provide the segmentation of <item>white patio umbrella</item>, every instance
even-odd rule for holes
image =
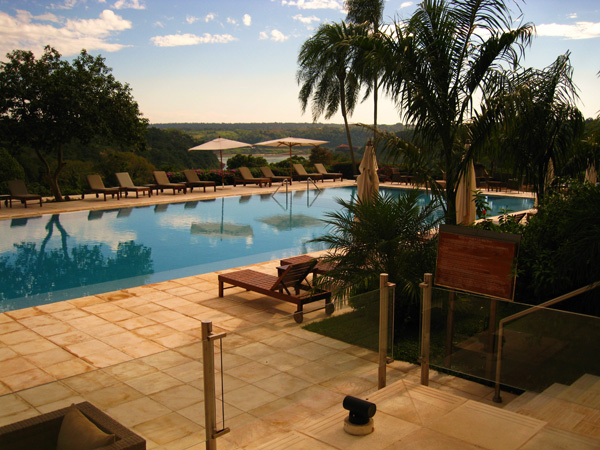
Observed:
[[[473,192],[476,188],[476,181],[474,165],[472,161],[471,161],[459,181],[456,197],[456,223],[468,225],[472,224],[476,218],[476,206]]]
[[[289,147],[290,167],[290,177],[294,178],[293,177],[292,154],[292,147],[302,147],[313,146],[315,147],[323,144],[328,143],[328,141],[324,141],[304,138],[287,137],[268,141],[261,142],[253,145],[257,146],[284,147]]]
[[[252,147],[252,144],[242,142],[219,137],[200,145],[191,148],[187,151],[204,150],[208,150],[210,151],[219,150],[220,156],[220,167],[223,171],[223,164],[222,151],[225,149],[230,149],[248,147]],[[224,177],[222,173],[222,186],[224,186]]]
[[[369,201],[372,197],[378,193],[379,187],[379,180],[377,172],[378,166],[374,149],[370,141],[368,141],[364,154],[359,167],[360,174],[357,179],[357,191],[358,197],[362,202]]]

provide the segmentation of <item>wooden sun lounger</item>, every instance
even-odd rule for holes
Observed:
[[[309,284],[307,277],[313,270],[316,260],[301,263],[289,265],[281,269],[281,273],[278,277],[249,269],[219,275],[219,297],[223,297],[223,290],[233,287],[239,287],[297,305],[297,309],[294,315],[294,319],[297,323],[301,323],[303,319],[303,305],[325,299],[326,314],[333,314],[334,306],[331,299],[331,292],[314,288]],[[225,288],[224,284],[233,285]]]
[[[8,201],[12,209],[12,200],[18,200],[23,204],[26,209],[27,207],[27,201],[39,201],[41,208],[42,204],[42,195],[32,194],[28,193],[25,183],[21,180],[11,180],[7,182],[10,193],[10,196],[4,201],[9,200]]]
[[[247,183],[258,184],[262,188],[264,183],[264,185],[272,186],[270,178],[260,178],[254,177],[250,171],[247,167],[239,167],[238,170],[241,177],[234,178],[234,188],[239,183],[243,184],[245,187]]]
[[[111,195],[113,199],[116,195],[118,200],[120,197],[120,188],[116,187],[111,187],[107,188],[104,184],[100,175],[96,174],[87,175],[87,178],[90,189],[84,191],[82,195],[82,199],[84,199],[86,194],[93,193],[91,194],[96,194],[96,198],[98,198],[99,194],[103,194],[105,202],[107,194]]]
[[[156,190],[157,196],[160,189],[161,193],[164,189],[173,189],[173,193],[175,196],[176,192],[183,191],[184,195],[187,191],[186,183],[173,183],[169,181],[167,174],[163,171],[154,171],[153,174],[156,184],[151,187]]]
[[[296,173],[297,177],[301,180],[305,180],[309,178],[310,178],[314,181],[319,180],[324,181],[324,178],[322,174],[316,173],[307,173],[303,165],[301,164],[293,164],[293,168]]]
[[[216,192],[216,183],[213,181],[203,181],[199,179],[196,171],[191,169],[186,169],[188,170],[183,170],[183,173],[186,178],[186,185],[192,193],[194,187],[202,187],[205,193],[206,191],[206,187],[213,187]]]
[[[128,192],[136,192],[136,198],[140,197],[139,196],[139,192],[148,192],[149,198],[152,194],[152,189],[147,186],[135,186],[128,172],[115,173],[121,192],[124,192],[126,197],[128,196]]]
[[[264,167],[260,167],[260,169],[264,177],[270,179],[272,183],[273,182],[278,182],[291,181],[291,177],[289,176],[278,176],[274,175],[270,167],[262,166]]]
[[[342,180],[343,182],[343,174],[341,173],[334,173],[328,172],[324,165],[320,163],[314,163],[315,167],[318,173],[322,175],[324,179],[332,179],[335,183],[335,180],[339,178],[341,182]]]

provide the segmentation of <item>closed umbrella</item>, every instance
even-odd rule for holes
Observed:
[[[456,220],[457,224],[470,225],[476,220],[476,206],[473,192],[476,188],[476,181],[474,165],[472,160],[468,165],[465,171],[461,177],[458,185],[456,197]]]
[[[289,147],[290,167],[290,178],[294,177],[293,176],[292,153],[292,147],[297,147],[318,146],[323,144],[328,143],[328,141],[324,141],[304,138],[287,137],[268,141],[261,142],[253,145],[257,146],[284,147]]]
[[[219,150],[220,154],[220,167],[223,171],[223,164],[222,151],[225,149],[230,149],[248,147],[252,147],[252,144],[242,142],[219,137],[200,145],[188,149],[188,151],[203,150]],[[224,176],[222,171],[222,186],[224,186]]]
[[[597,181],[597,172],[595,166],[593,162],[587,166],[585,177],[585,181],[592,184],[592,185],[596,185]]]
[[[367,144],[362,160],[359,167],[360,174],[357,179],[357,188],[358,198],[363,202],[371,200],[374,195],[378,194],[379,189],[378,166],[374,149],[370,141]]]

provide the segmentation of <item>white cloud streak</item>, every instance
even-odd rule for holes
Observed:
[[[188,15],[187,17],[186,15],[186,21],[188,24],[192,24],[199,20],[199,18],[197,17],[192,16]]]
[[[543,24],[536,26],[537,35],[541,37],[558,37],[571,40],[591,39],[600,37],[600,22],[582,22],[584,21],[573,24],[558,24],[554,23],[548,24]]]
[[[281,4],[284,6],[295,6],[299,9],[326,9],[343,10],[343,2],[335,0],[282,0]]]
[[[210,13],[205,16],[204,21],[207,23],[214,20],[216,16],[215,15],[214,13]]]
[[[76,20],[72,19],[65,20],[55,16],[51,17],[47,15],[35,17],[31,15],[28,11],[18,10],[16,16],[12,16],[0,10],[0,55],[4,56],[7,53],[15,49],[27,49],[37,53],[41,53],[45,45],[50,45],[66,56],[77,54],[84,48],[89,51],[98,50],[113,52],[122,49],[124,45],[111,43],[106,40],[115,33],[132,28],[131,22],[124,19],[111,10],[105,10],[95,19]],[[39,23],[39,17],[45,23]],[[48,20],[55,23],[49,25]]]
[[[311,25],[313,21],[314,22],[319,22],[321,19],[315,16],[304,17],[302,14],[298,14],[294,16],[293,15],[293,19],[307,25]]]
[[[229,34],[219,35],[214,35],[206,33],[201,36],[189,33],[185,34],[169,35],[152,37],[151,40],[155,46],[162,47],[167,47],[184,46],[204,44],[212,44],[227,43],[238,40]]]
[[[283,33],[278,30],[274,29],[270,33],[263,31],[259,33],[259,39],[262,40],[269,40],[277,42],[283,42],[290,38],[288,37],[290,36],[285,36]]]
[[[251,16],[248,14],[244,14],[242,21],[245,26],[250,26],[251,24]]]
[[[407,8],[412,6],[414,3],[411,1],[406,1],[408,2],[403,2],[399,7],[399,9]]]
[[[141,2],[141,0],[119,0],[112,6],[116,9],[135,9],[142,10],[146,8],[144,3]]]

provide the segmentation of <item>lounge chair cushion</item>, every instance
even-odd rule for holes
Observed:
[[[101,430],[81,413],[73,403],[62,420],[62,424],[58,435],[57,450],[91,450],[115,443],[115,435],[105,433]]]

